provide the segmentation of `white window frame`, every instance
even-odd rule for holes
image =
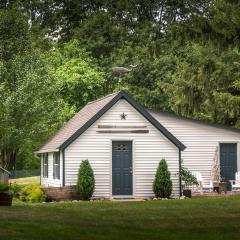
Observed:
[[[43,155],[43,178],[48,178],[48,153],[43,153],[42,157]]]
[[[60,152],[54,152],[53,155],[53,178],[56,179],[60,179]],[[59,161],[56,161],[57,160]]]

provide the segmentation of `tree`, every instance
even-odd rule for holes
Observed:
[[[39,165],[39,159],[37,162],[33,152],[35,149],[55,131],[64,120],[62,113],[62,109],[64,109],[64,104],[53,81],[53,76],[49,68],[46,55],[42,53],[36,48],[31,40],[31,35],[29,31],[26,17],[15,8],[0,10],[0,39],[0,100],[0,164],[12,171],[17,167],[22,168],[26,162],[29,167]],[[11,24],[11,28],[7,27]]]
[[[239,71],[240,52],[236,49],[219,52],[214,47],[208,46],[204,46],[197,44],[188,44],[181,56],[178,57],[176,70],[172,76],[172,83],[168,89],[170,104],[172,107],[173,111],[181,115],[211,122],[220,123],[235,127],[239,126],[239,122],[240,108],[239,110],[240,98]]]
[[[240,5],[238,1],[220,0],[186,0],[182,1],[162,0],[151,1],[129,0],[110,1],[104,0],[82,1],[28,0],[24,1],[2,0],[0,6],[0,163],[9,166],[10,171],[15,168],[37,167],[39,163],[33,155],[32,151],[80,108],[90,101],[119,89],[118,82],[111,70],[112,66],[126,66],[137,63],[138,68],[123,77],[122,88],[130,92],[137,101],[147,108],[151,108],[216,123],[223,123],[233,127],[240,127],[239,112],[240,85],[239,80],[239,39]]]
[[[168,168],[167,163],[165,159],[162,159],[159,164],[155,177],[155,179],[153,185],[153,191],[156,197],[166,198],[170,197],[170,196],[172,192],[172,182],[170,177],[170,173],[168,170]]]
[[[196,42],[201,44],[204,43],[212,43],[216,49],[225,49],[239,47],[240,45],[240,20],[239,16],[240,12],[240,5],[239,1],[229,0],[211,0],[206,2],[206,8],[204,9],[205,13],[200,15],[195,13],[191,14],[188,20],[184,22],[179,26],[177,28],[177,38],[187,38],[188,40]]]
[[[57,85],[60,90],[62,97],[69,106],[75,109],[78,109],[84,106],[88,101],[96,99],[102,95],[102,87],[104,83],[104,74],[97,65],[92,57],[83,49],[81,49],[77,40],[73,40],[63,45],[63,48],[54,48],[50,54],[50,58],[53,64],[53,70]]]
[[[94,191],[95,185],[94,173],[88,160],[83,160],[81,163],[79,170],[77,186],[77,190],[81,197],[85,200],[87,200],[91,198]]]

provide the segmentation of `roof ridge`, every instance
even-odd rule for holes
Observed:
[[[96,102],[100,101],[111,96],[116,95],[122,91],[118,91],[107,95],[95,100],[88,102],[87,105],[89,105]]]

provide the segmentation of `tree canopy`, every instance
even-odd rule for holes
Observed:
[[[179,115],[240,128],[240,79],[239,74],[240,48],[240,2],[231,0],[159,0],[147,1],[143,0],[115,1],[95,0],[91,1],[65,0],[28,0],[24,1],[3,0],[0,4],[0,150],[0,164],[10,169],[37,167],[39,163],[33,153],[35,149],[61,126],[77,111],[89,101],[120,89],[117,77],[111,71],[112,66],[121,66],[138,65],[133,71],[123,77],[121,87],[127,91],[145,107],[175,113]]]

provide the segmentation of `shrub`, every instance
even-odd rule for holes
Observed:
[[[9,193],[10,189],[9,185],[4,183],[0,183],[0,193]]]
[[[20,200],[24,201],[25,202],[30,202],[34,203],[39,202],[44,202],[46,200],[46,196],[45,194],[40,187],[40,185],[38,184],[33,184],[23,187],[20,191]]]
[[[170,172],[168,171],[168,167],[166,162],[165,159],[162,159],[159,164],[158,167],[153,185],[153,191],[156,196],[157,197],[166,198],[170,197],[170,196],[172,192],[172,182],[170,178]]]
[[[10,184],[10,189],[14,197],[19,197],[20,190],[24,187],[15,183],[12,184]]]
[[[184,183],[184,188],[188,188],[193,185],[197,185],[199,184],[196,177],[186,168],[185,167],[181,167],[181,171],[180,172],[181,178]]]
[[[88,160],[84,160],[81,164],[79,170],[77,186],[77,190],[81,197],[85,200],[87,200],[91,198],[93,194],[95,186],[95,183],[94,174],[90,164]]]

